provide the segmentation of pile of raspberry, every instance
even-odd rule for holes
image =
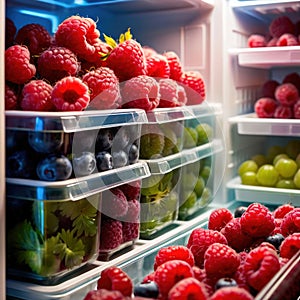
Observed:
[[[33,23],[27,24],[17,30],[13,20],[6,18],[5,77],[5,110],[44,111],[79,111],[91,109],[139,108],[148,111],[160,107],[176,107],[186,105],[200,104],[204,101],[206,92],[203,76],[197,71],[185,71],[178,55],[170,50],[160,54],[152,48],[144,46],[134,39],[129,30],[120,36],[117,41],[103,33],[103,39],[96,23],[93,19],[76,15],[67,18],[61,22],[54,34],[48,32],[46,28],[40,24]]]
[[[287,15],[281,15],[273,19],[269,25],[268,30],[265,34],[259,33],[254,33],[249,36],[247,41],[248,47],[252,48],[265,47],[279,47],[292,46],[296,46],[300,45],[300,20],[295,21],[295,22],[290,19]]]
[[[256,101],[254,105],[254,110],[258,118],[264,118],[289,119],[300,119],[300,76],[298,72],[293,72],[286,75],[281,82],[276,80],[272,79],[265,81],[262,87],[261,96]]]
[[[284,204],[272,211],[261,203],[252,203],[248,206],[242,206],[236,209],[233,213],[226,208],[220,208],[213,210],[209,218],[207,228],[197,228],[192,231],[186,245],[173,245],[164,247],[159,250],[154,258],[153,271],[144,277],[141,283],[134,285],[129,275],[116,266],[112,266],[102,271],[95,290],[88,292],[84,300],[111,299],[137,299],[182,300],[194,299],[201,300],[230,300],[235,299],[248,300],[255,299],[256,295],[266,286],[273,277],[300,249],[300,209],[290,204]],[[292,285],[289,289],[290,294],[299,293],[299,287]]]

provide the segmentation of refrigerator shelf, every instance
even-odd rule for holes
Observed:
[[[264,118],[258,118],[254,112],[249,114],[241,115],[229,118],[229,123],[237,123],[238,134],[251,135],[264,135],[285,136],[300,136],[300,120],[296,119],[286,119]]]
[[[229,54],[233,55],[237,55],[238,59],[238,64],[241,66],[255,68],[264,69],[268,69],[276,67],[285,67],[292,66],[290,67],[300,66],[300,46],[286,46],[282,47],[272,47],[250,48],[239,48],[229,49]]]
[[[272,205],[280,205],[286,203],[290,203],[295,206],[300,206],[300,189],[292,189],[272,188],[256,186],[245,185],[241,184],[240,178],[236,177],[228,182],[226,186],[229,191],[230,189],[233,193],[233,198],[238,201],[251,202],[259,202]]]

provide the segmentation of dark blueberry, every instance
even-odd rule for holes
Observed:
[[[270,243],[271,244],[277,249],[279,249],[280,246],[284,239],[285,239],[283,235],[279,233],[275,233],[277,234],[270,236],[266,238],[266,242]]]
[[[24,148],[28,147],[27,136],[27,132],[24,131],[12,130],[7,129],[6,132],[6,152],[10,152],[18,150],[24,150]]]
[[[34,160],[34,156],[29,154],[29,152],[25,150],[18,150],[20,151],[16,151],[8,156],[6,162],[6,175],[7,177],[18,178],[33,178],[35,174],[35,168],[36,164]]]
[[[137,162],[139,158],[139,149],[137,145],[136,144],[132,144],[129,149],[128,154],[129,164],[133,164]]]
[[[37,132],[33,131],[28,133],[28,140],[29,144],[36,152],[45,153],[51,153],[55,152],[62,146],[63,142],[63,134],[59,132],[60,133],[48,132]]]
[[[215,286],[215,290],[225,287],[232,287],[237,286],[237,282],[232,278],[221,278],[216,282]]]
[[[113,169],[113,159],[110,153],[106,152],[107,151],[104,151],[97,153],[96,158],[97,168],[99,172]]]
[[[134,286],[134,295],[136,296],[148,298],[157,298],[159,294],[159,290],[157,285],[154,281],[150,281],[145,283],[140,283]]]
[[[94,171],[96,167],[96,159],[94,154],[90,152],[82,152],[81,154],[73,157],[73,168],[75,176],[86,176],[94,172]]]
[[[98,132],[98,130],[85,130],[83,131],[79,131],[74,133],[73,137],[72,150],[73,153],[79,154],[86,151],[89,152],[95,152],[95,145]]]
[[[128,161],[128,157],[126,153],[122,150],[120,150],[120,151],[112,153],[113,163],[114,168],[122,167],[127,165]]]
[[[38,177],[42,180],[49,181],[55,181],[64,180],[69,179],[72,173],[72,165],[69,159],[66,157],[62,155],[57,155],[51,154],[39,162],[37,168],[37,173]]]
[[[241,217],[243,213],[247,210],[247,207],[243,206],[239,206],[241,207],[236,208],[234,212],[234,217],[237,218]]]
[[[130,138],[130,133],[126,126],[122,127],[121,127],[116,133],[114,137],[113,146],[114,149],[118,149],[121,150],[125,149],[125,147],[129,144]]]
[[[107,128],[109,129],[100,129],[97,136],[96,143],[96,152],[105,151],[109,150],[112,146],[112,145],[114,138],[114,134],[112,130],[113,129]]]

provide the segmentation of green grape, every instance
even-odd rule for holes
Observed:
[[[295,183],[296,188],[300,189],[300,169],[298,169],[298,170],[294,176],[293,179],[294,185]]]
[[[296,158],[295,160],[298,166],[299,169],[300,167],[300,153],[299,153]]]
[[[293,189],[295,189],[295,185],[293,181],[294,180],[288,179],[281,179],[277,182],[276,187],[278,188]]]
[[[253,156],[252,155],[251,160],[255,161],[258,166],[259,167],[267,163],[267,159],[265,155],[261,154],[258,154]]]
[[[279,159],[284,158],[289,158],[289,156],[287,154],[284,153],[276,155],[274,159],[273,160],[273,164],[275,167],[275,165]]]
[[[196,129],[191,127],[184,127],[183,138],[183,145],[186,149],[195,147],[197,144],[198,137],[198,133]]]
[[[269,147],[268,152],[267,150],[267,155],[266,155],[268,163],[273,163],[274,157],[275,159],[276,155],[280,154],[285,153],[285,151],[283,147],[276,145],[274,146]]]
[[[293,160],[289,158],[281,158],[276,162],[275,167],[275,168],[278,172],[283,178],[290,178],[294,176],[298,168],[297,163]]]
[[[198,198],[200,198],[202,194],[205,187],[205,180],[200,176],[199,176],[196,183],[194,190],[194,191],[196,194]]]
[[[247,160],[245,161],[239,165],[238,172],[239,175],[241,176],[243,173],[251,171],[252,172],[257,172],[258,168],[258,166],[256,162],[252,160]]]
[[[299,153],[300,145],[300,140],[292,140],[288,142],[285,148],[286,153],[287,153],[290,158],[295,159]]]
[[[207,182],[209,178],[211,171],[211,167],[209,166],[204,166],[201,170],[199,175],[206,181],[204,182]]]
[[[260,185],[270,187],[274,187],[276,184],[279,178],[279,174],[273,165],[269,164],[265,164],[258,169],[257,174],[257,180]]]
[[[248,172],[244,172],[241,176],[241,183],[245,185],[252,185],[256,186],[259,185],[258,180],[257,182],[257,177],[256,172],[250,171],[246,171]]]
[[[213,137],[213,129],[210,124],[204,123],[196,126],[196,128],[198,135],[197,145],[201,145],[209,142],[212,137]]]
[[[197,196],[195,192],[193,192],[188,195],[186,195],[185,199],[181,206],[180,205],[180,210],[186,209],[190,209],[190,208],[194,207],[197,201]]]

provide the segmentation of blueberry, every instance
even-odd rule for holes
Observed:
[[[35,174],[35,166],[36,164],[34,160],[32,155],[30,155],[28,151],[24,150],[20,150],[12,153],[12,154],[7,157],[6,164],[6,173],[7,177],[18,178],[33,178]]]
[[[102,152],[97,153],[96,158],[97,168],[99,172],[100,172],[113,169],[113,159],[110,153],[109,153],[105,151],[100,151]]]
[[[116,132],[113,143],[113,147],[117,149],[125,149],[125,147],[129,144],[130,138],[130,133],[127,128],[128,127],[122,127]]]
[[[159,290],[157,285],[154,281],[150,281],[145,283],[140,283],[134,286],[134,295],[136,296],[148,298],[157,298],[159,294]]]
[[[83,131],[79,131],[74,133],[73,137],[73,141],[72,148],[73,153],[79,153],[86,151],[90,152],[94,152],[95,150],[95,145],[98,132],[98,130],[85,130]]]
[[[97,136],[96,141],[96,152],[105,151],[109,150],[112,146],[112,145],[114,138],[114,134],[112,130],[112,129],[107,128],[109,129],[100,129]]]
[[[28,147],[27,136],[27,132],[24,131],[12,130],[7,129],[5,137],[6,137],[6,152],[9,152],[18,150],[22,150],[26,147]]]
[[[113,163],[114,168],[122,167],[127,165],[128,161],[128,157],[126,153],[122,150],[120,150],[120,151],[112,153]]]
[[[65,179],[71,178],[70,177],[72,173],[72,165],[69,159],[63,155],[59,155],[51,154],[39,162],[37,168],[37,174],[38,176],[41,180],[52,181],[67,180]]]
[[[215,286],[215,290],[226,287],[232,287],[237,286],[237,282],[232,278],[221,278],[216,282]]]
[[[82,152],[79,156],[75,156],[73,159],[73,169],[76,176],[86,176],[94,172],[94,171],[96,167],[96,159],[94,154],[90,152]]]
[[[57,151],[62,146],[63,142],[63,133],[59,132],[60,133],[48,132],[37,132],[33,131],[28,133],[28,141],[30,146],[36,151],[42,153],[52,153]]]
[[[247,210],[247,207],[243,206],[239,206],[241,207],[236,208],[234,212],[234,217],[237,218],[241,217],[243,213]]]
[[[280,246],[284,239],[284,236],[282,234],[278,233],[277,233],[274,235],[270,236],[266,238],[266,242],[270,243],[271,244],[277,249],[279,249]]]
[[[128,156],[129,164],[133,164],[137,162],[139,158],[139,149],[137,145],[136,144],[132,144],[132,146],[131,144],[128,152]]]

